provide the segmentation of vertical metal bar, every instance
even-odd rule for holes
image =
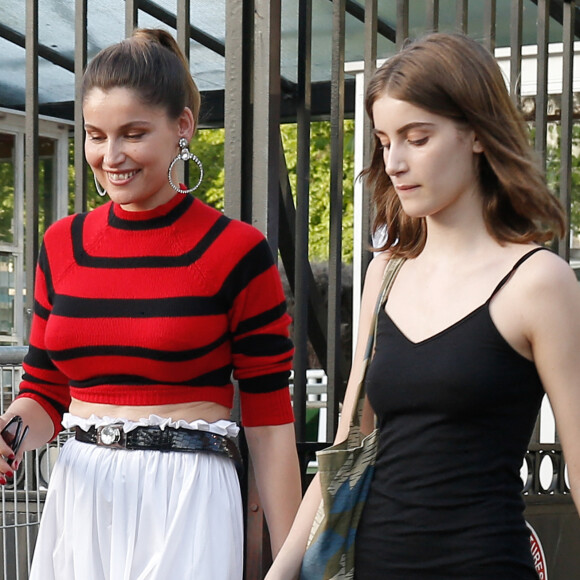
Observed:
[[[14,173],[14,208],[16,219],[14,219],[14,238],[16,245],[14,255],[14,281],[15,293],[14,302],[15,316],[14,320],[19,344],[26,344],[25,339],[30,322],[29,310],[25,308],[26,302],[26,272],[24,267],[25,259],[25,238],[24,209],[25,199],[24,192],[25,186],[24,167],[24,144],[25,140],[24,133],[15,134],[13,143],[14,149],[13,167]]]
[[[75,0],[75,39],[74,58],[75,80],[74,125],[74,154],[75,186],[74,208],[77,213],[87,211],[87,166],[84,155],[85,134],[83,120],[82,85],[82,78],[87,62],[87,0]]]
[[[255,112],[251,117],[251,125],[246,122],[242,128],[251,127],[251,159],[247,154],[242,159],[242,170],[249,163],[251,167],[250,187],[251,203],[251,223],[265,235],[275,256],[278,254],[278,238],[280,179],[279,173],[280,151],[280,101],[281,97],[280,74],[281,8],[281,0],[255,0],[244,5],[243,20],[244,26],[250,26],[252,42],[249,56],[244,50],[242,64],[242,73],[251,72],[252,85],[248,93],[246,88],[242,93],[242,114],[246,111],[243,100],[247,98]],[[256,489],[251,456],[248,465],[248,506],[246,523],[247,553],[245,572],[247,578],[263,577],[269,556],[267,537],[264,532],[265,522]],[[247,200],[242,200],[241,210],[243,215],[247,210]],[[250,55],[252,59],[249,66]]]
[[[365,5],[365,31],[364,54],[364,84],[365,94],[369,83],[376,70],[377,48],[378,8],[378,0],[366,0]],[[362,249],[361,262],[361,271],[365,272],[370,258],[366,245],[370,242],[370,192],[368,188],[364,188],[363,193],[361,238],[364,245]],[[372,138],[372,127],[370,119],[365,114],[363,126],[363,164],[366,168],[370,163]],[[360,287],[358,291],[363,290]]]
[[[69,129],[63,124],[58,127],[60,133],[55,145],[55,153],[57,161],[54,171],[55,177],[55,182],[54,186],[55,198],[53,202],[54,220],[55,221],[69,214],[69,189],[68,185],[69,171],[69,151],[70,147],[69,138]],[[61,161],[66,159],[66,162]]]
[[[330,442],[335,436],[338,419],[338,406],[343,394],[343,379],[341,369],[341,294],[342,278],[341,274],[342,260],[342,225],[344,118],[344,66],[345,44],[345,0],[333,0],[332,53],[331,76],[331,106],[330,201],[329,261],[327,370],[328,382],[328,405],[327,438]]]
[[[439,0],[430,0],[427,2],[427,6],[426,21],[427,29],[436,32],[439,26]]]
[[[456,0],[456,28],[460,31],[464,33],[468,33],[468,0]]]
[[[396,39],[396,45],[399,50],[407,38],[409,33],[409,0],[397,0],[397,16]]]
[[[534,148],[543,168],[546,168],[547,160],[547,125],[548,93],[547,89],[548,81],[548,55],[549,33],[549,0],[537,0],[537,16],[536,20],[537,30],[537,73],[535,103],[535,133]],[[539,443],[542,419],[539,414],[531,440]],[[535,476],[534,492],[537,493],[539,488],[539,464]]]
[[[494,53],[496,44],[496,0],[486,0],[484,5],[483,18],[483,24],[484,44],[492,54]]]
[[[4,486],[0,489],[0,513],[2,518],[2,522],[7,522],[8,520],[7,516],[8,514],[6,498],[6,490]],[[7,539],[8,539],[8,527],[5,523],[1,528],[2,540],[2,554],[8,554],[9,546]],[[3,578],[8,578],[8,559],[5,555],[3,558]],[[4,373],[0,373],[0,377],[2,377]],[[4,386],[0,384],[0,386]]]
[[[542,163],[545,168],[547,156],[547,108],[548,94],[547,90],[548,78],[548,54],[549,32],[549,0],[538,0],[537,5],[537,77],[536,96],[535,119],[535,149]]]
[[[512,0],[511,5],[510,32],[510,94],[513,101],[516,106],[520,107],[521,87],[521,66],[522,60],[521,56],[522,40],[522,23],[523,19],[522,0]]]
[[[189,62],[190,54],[190,0],[178,0],[177,5],[176,33],[177,37],[177,41],[185,57]]]
[[[138,0],[125,0],[125,37],[131,37],[133,30],[138,26]]]
[[[190,58],[190,0],[177,0],[176,32],[177,42],[186,60],[189,64]],[[189,167],[187,163],[183,164],[179,164],[181,167],[180,177],[183,181],[183,183],[187,184],[189,180]]]
[[[352,350],[354,354],[358,337],[358,323],[360,316],[360,301],[364,277],[371,255],[367,247],[371,241],[371,193],[362,180],[357,178],[363,168],[369,165],[371,149],[373,141],[371,121],[362,109],[355,113],[355,141],[357,150],[355,154],[354,181],[353,187],[354,199],[353,265],[352,310]],[[364,68],[362,76],[362,95],[356,97],[357,109],[364,96],[369,82],[376,69],[377,49],[378,5],[377,0],[365,0]],[[358,94],[360,83],[360,74],[357,74],[356,85]],[[362,143],[362,155],[358,154],[358,143]],[[362,117],[362,121],[358,128],[356,121]]]
[[[253,116],[253,135],[254,139],[252,189],[252,222],[267,238],[273,251],[277,256],[278,246],[279,195],[279,135],[281,90],[280,67],[281,15],[281,0],[255,0],[254,21],[254,61],[255,65],[254,86],[254,110],[260,113]]]
[[[26,225],[25,251],[26,265],[26,308],[31,314],[33,306],[33,294],[35,274],[35,268],[39,247],[38,223],[39,155],[39,126],[38,63],[38,23],[39,5],[38,0],[26,0],[26,36],[25,40],[26,66],[25,125],[25,191]]]
[[[224,154],[225,179],[224,186],[224,211],[230,218],[249,221],[249,216],[244,207],[244,199],[251,199],[251,165],[248,161],[247,149],[252,147],[251,128],[251,108],[246,105],[247,95],[251,93],[253,85],[253,70],[249,61],[246,37],[253,39],[253,0],[227,0],[225,19],[225,75],[224,98],[224,127],[225,131]],[[245,503],[245,533],[247,540],[245,548],[244,578],[258,577],[261,572],[264,522],[263,513],[260,509],[251,460],[248,456],[245,479],[242,483]],[[239,396],[236,395],[234,415],[239,417]]]
[[[560,189],[559,194],[560,200],[566,210],[568,223],[570,222],[571,206],[572,174],[572,151],[573,141],[572,137],[573,125],[573,71],[574,49],[574,27],[575,1],[563,2],[563,61],[561,107],[561,156]],[[560,256],[569,262],[570,256],[570,231],[568,227],[563,238],[558,240],[558,251]]]
[[[244,574],[245,579],[263,578],[271,562],[271,556],[269,542],[269,537],[266,532],[266,524],[261,499],[259,494],[251,457],[252,456],[248,456],[247,469],[247,488],[246,499],[247,507],[245,516],[246,522],[246,536]]]
[[[308,329],[309,273],[308,251],[309,243],[309,191],[310,159],[311,99],[311,80],[312,0],[299,0],[298,27],[297,144],[296,218],[295,223],[296,238],[295,249],[295,287],[294,332],[295,351],[294,360],[294,392],[293,397],[297,440],[301,442],[306,441],[306,396],[308,359],[307,355]]]
[[[243,219],[242,202],[242,196],[248,189],[243,179],[244,137],[248,132],[244,130],[244,87],[251,86],[251,81],[244,83],[244,79],[252,78],[244,74],[244,28],[246,6],[250,3],[250,8],[253,12],[253,0],[228,0],[226,7],[225,62],[224,113],[225,142],[224,147],[224,164],[225,170],[224,193],[224,203],[225,213],[229,216],[236,219]]]

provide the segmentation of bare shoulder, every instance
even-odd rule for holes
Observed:
[[[541,251],[532,256],[521,265],[513,281],[514,299],[515,310],[521,313],[522,318],[527,324],[529,337],[550,336],[554,329],[561,329],[580,324],[580,286],[572,269],[567,262],[553,252]]]
[[[518,274],[521,290],[525,289],[525,294],[530,298],[546,299],[564,295],[569,292],[580,295],[580,286],[572,269],[566,261],[556,254],[550,251],[541,251],[532,256],[520,267],[521,273]]]
[[[369,265],[367,269],[366,276],[366,281],[368,282],[377,280],[381,281],[384,275],[387,264],[391,258],[391,254],[388,252],[380,252],[374,256]]]
[[[387,264],[391,256],[389,252],[381,252],[373,257],[367,268],[362,296],[362,302],[361,306],[363,318],[369,316],[374,308],[383,280]]]

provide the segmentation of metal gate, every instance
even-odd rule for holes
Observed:
[[[513,99],[522,108],[533,130],[535,148],[546,167],[558,164],[553,189],[570,213],[573,197],[574,124],[578,113],[574,98],[577,90],[574,60],[576,39],[580,36],[580,15],[574,1],[552,0],[285,0],[225,0],[223,42],[195,25],[195,10],[202,2],[157,0],[118,0],[118,13],[128,34],[147,17],[173,29],[186,54],[195,41],[223,59],[223,87],[205,94],[203,115],[209,125],[225,127],[225,213],[259,226],[281,258],[294,304],[293,338],[296,346],[293,392],[297,436],[306,484],[314,451],[334,437],[351,357],[341,346],[344,275],[342,265],[344,120],[355,118],[356,168],[367,164],[371,140],[369,121],[357,112],[357,103],[379,60],[393,54],[406,38],[432,30],[461,30],[485,44],[501,61]],[[42,103],[39,97],[39,61],[75,75],[74,93],[78,96],[80,76],[92,47],[90,32],[96,20],[94,0],[76,0],[68,5],[75,55],[62,55],[39,42],[39,29],[46,24],[39,0],[0,0],[0,38],[25,49],[26,96],[21,106],[26,118],[25,164],[26,264],[34,264],[38,251],[38,112],[74,119],[75,210],[86,208],[86,166],[82,155],[84,135],[79,98],[65,105]],[[552,580],[570,580],[580,571],[580,524],[569,495],[561,449],[556,435],[548,443],[540,437],[540,425],[531,441],[525,472],[527,516],[539,539],[538,569]],[[25,578],[52,458],[59,443],[28,456],[25,469],[16,486],[2,490],[2,545],[5,580]],[[309,258],[309,181],[311,176],[310,131],[312,121],[325,118],[330,124],[329,256],[325,292],[319,290]],[[369,259],[369,192],[359,183],[355,192],[355,238],[358,242],[353,262],[352,308],[356,318],[363,274]],[[250,483],[247,509],[248,551],[246,579],[261,579],[269,558],[261,508]],[[296,122],[298,135],[296,190],[292,191],[280,134],[282,122]],[[20,353],[7,347],[2,372],[2,410],[18,385]],[[316,389],[309,366],[309,348],[317,354],[327,384],[323,397],[313,403]],[[26,30],[15,30],[4,22],[8,10],[26,9]],[[289,34],[296,54],[296,70],[291,79],[282,72]],[[329,75],[319,80],[314,70],[320,46],[327,47]],[[326,409],[325,428],[310,430],[314,406]],[[568,235],[558,243],[560,255],[574,260],[573,236]],[[26,308],[32,308],[33,268],[27,268]],[[550,143],[556,134],[559,144],[557,159],[550,157]],[[288,11],[292,12],[292,26],[288,27]],[[546,469],[552,476],[542,481]]]

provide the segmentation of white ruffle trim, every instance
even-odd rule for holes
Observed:
[[[91,426],[99,427],[105,425],[123,423],[123,432],[128,432],[142,426],[159,426],[162,430],[167,427],[176,428],[181,428],[194,430],[207,431],[224,436],[235,437],[239,434],[239,428],[236,423],[228,420],[221,420],[211,423],[201,419],[190,422],[183,420],[174,421],[170,418],[162,417],[153,414],[146,418],[142,418],[137,421],[122,418],[100,417],[93,414],[88,418],[83,418],[66,412],[63,417],[62,424],[67,430],[77,426],[87,432]]]

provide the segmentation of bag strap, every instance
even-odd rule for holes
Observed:
[[[378,322],[378,315],[381,308],[383,308],[395,278],[404,262],[405,258],[392,258],[387,263],[381,287],[378,296],[372,319],[369,335],[363,361],[363,366],[360,380],[358,384],[356,398],[357,403],[353,405],[350,423],[351,426],[360,426],[360,408],[365,396],[365,380],[368,367],[373,355],[375,344]]]

